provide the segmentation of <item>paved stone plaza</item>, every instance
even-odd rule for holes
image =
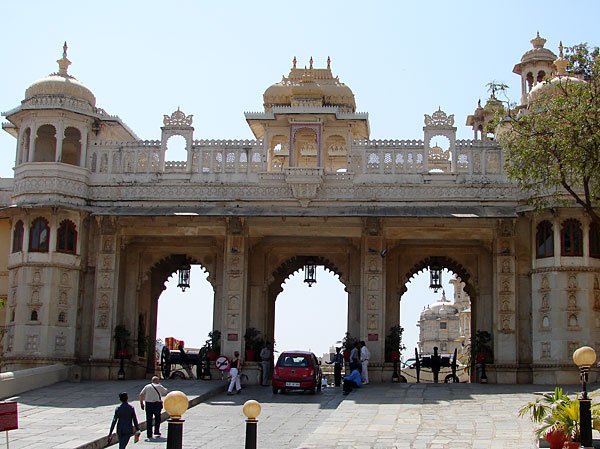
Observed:
[[[459,448],[464,449],[527,449],[536,447],[530,421],[516,416],[519,406],[534,398],[534,392],[547,390],[551,387],[527,385],[434,384],[374,384],[345,396],[337,388],[326,388],[321,395],[296,394],[274,395],[269,387],[247,387],[241,395],[227,396],[224,392],[224,384],[219,381],[204,382],[170,381],[164,383],[169,389],[183,391],[195,402],[201,401],[184,415],[184,448],[244,448],[245,426],[241,407],[247,399],[257,399],[263,406],[258,425],[258,449],[332,448],[425,449]],[[20,430],[9,432],[10,449],[31,448],[60,449],[105,447],[105,439],[119,391],[127,391],[135,400],[145,381],[128,381],[64,383],[22,394],[18,397]],[[145,431],[139,444],[130,443],[130,447],[138,449],[165,449],[167,424],[162,423],[163,438],[144,442]],[[141,423],[145,416],[136,399],[134,403]],[[0,447],[6,447],[6,440],[2,435]],[[576,391],[575,385],[567,391]]]

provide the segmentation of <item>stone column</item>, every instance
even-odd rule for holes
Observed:
[[[62,151],[64,136],[64,125],[63,123],[59,123],[56,127],[56,145],[55,160],[56,162],[60,162],[62,158]]]
[[[94,327],[91,359],[107,360],[112,359],[114,346],[113,335],[114,328],[118,321],[117,307],[118,303],[116,284],[117,278],[117,245],[116,224],[112,218],[98,218],[100,229],[100,235],[99,250],[96,263],[96,272],[94,290]],[[108,367],[106,372],[93,374],[91,378],[108,378]]]
[[[226,242],[224,252],[222,302],[222,337],[221,352],[230,357],[235,350],[242,352],[244,329],[246,320],[245,318],[248,301],[246,293],[247,275],[247,262],[246,239],[244,235],[244,224],[241,218],[233,217],[228,220]]]
[[[517,285],[514,232],[514,221],[509,219],[499,220],[494,251],[494,266],[495,303],[496,317],[495,322],[496,330],[494,363],[497,367],[497,383],[516,383],[517,356],[518,352],[517,344],[516,289]]]
[[[385,297],[384,259],[382,255],[384,250],[384,240],[381,234],[381,225],[378,218],[367,218],[364,222],[361,250],[361,280],[362,288],[360,314],[360,332],[359,339],[365,341],[371,353],[371,363],[383,363],[384,357],[385,331],[384,327],[385,319]]]

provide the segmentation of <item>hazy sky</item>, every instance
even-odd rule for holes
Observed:
[[[3,37],[3,63],[0,72],[0,111],[7,111],[18,105],[30,83],[58,69],[55,61],[61,57],[63,41],[68,41],[69,72],[95,92],[98,106],[119,117],[143,139],[159,139],[163,115],[178,109],[194,116],[195,138],[253,138],[242,113],[262,110],[262,92],[288,72],[295,55],[301,68],[313,56],[315,67],[324,67],[328,56],[332,59],[332,71],[354,91],[358,111],[369,112],[371,139],[422,139],[423,114],[430,114],[441,107],[446,113],[455,115],[459,138],[471,138],[473,132],[465,126],[466,116],[474,111],[478,99],[487,99],[486,84],[493,80],[509,85],[509,95],[514,102],[520,98],[520,79],[512,71],[537,31],[548,40],[546,47],[556,52],[560,39],[567,46],[582,42],[600,45],[600,3],[594,0],[529,2],[506,0],[500,3],[468,0],[415,2],[383,1],[218,1],[180,0],[176,2],[105,0],[101,2],[31,0],[23,2],[2,2],[0,25]],[[307,294],[302,271],[287,282],[278,300],[276,336],[279,349],[303,346],[319,354],[344,335],[346,299],[342,286],[333,275],[319,272],[317,285]],[[200,287],[200,272],[192,274],[192,289],[185,293],[180,306],[171,288],[161,298],[159,338],[177,334],[193,344],[202,344],[210,327],[212,293]],[[414,279],[402,303],[406,345],[413,348],[416,340],[408,337],[424,304],[439,298],[427,289],[428,278]],[[0,177],[12,177],[16,141],[6,133],[0,133]],[[310,322],[315,340],[297,340],[297,334],[308,332],[297,318],[302,310],[312,310]],[[189,308],[190,324],[174,322],[178,307]],[[207,318],[205,331],[194,324]],[[318,327],[314,317],[324,320]],[[320,332],[331,327],[331,335]]]

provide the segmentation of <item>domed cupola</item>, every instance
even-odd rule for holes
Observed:
[[[543,47],[547,40],[539,36],[539,31],[535,38],[530,41],[533,47],[523,55],[520,62],[513,67],[513,72],[521,76],[521,87],[522,91],[521,100],[521,105],[526,105],[529,93],[535,85],[543,82],[547,77],[551,75],[554,70],[554,62],[557,56],[550,50]]]
[[[314,107],[333,106],[338,107],[347,112],[355,112],[356,107],[354,95],[351,89],[339,80],[337,76],[333,77],[331,70],[331,59],[327,58],[327,67],[323,69],[313,68],[313,58],[311,57],[309,63],[309,68],[298,68],[296,58],[294,57],[291,70],[287,77],[283,76],[281,82],[271,85],[264,93],[263,98],[265,111],[270,111],[275,106]]]
[[[547,82],[538,84],[531,90],[528,96],[528,104],[531,105],[543,97],[555,95],[559,91],[557,87],[569,85],[569,83],[573,84],[586,83],[582,79],[569,75],[566,70],[569,63],[567,59],[564,58],[563,53],[563,46],[561,41],[559,47],[559,57],[554,61],[554,65],[556,68],[556,74],[550,79]]]
[[[93,108],[96,104],[96,99],[93,93],[82,83],[68,73],[68,68],[71,63],[67,57],[67,43],[65,42],[63,48],[63,57],[57,61],[59,68],[58,72],[53,73],[33,83],[26,89],[24,101],[35,100],[36,98],[53,97],[64,97],[83,101],[89,104]]]

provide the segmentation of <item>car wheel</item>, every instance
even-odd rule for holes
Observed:
[[[186,378],[184,374],[183,373],[179,371],[176,371],[172,373],[170,377],[172,379],[184,379]]]
[[[273,390],[273,394],[277,394],[279,393],[279,389],[274,387],[273,386],[272,392]]]

